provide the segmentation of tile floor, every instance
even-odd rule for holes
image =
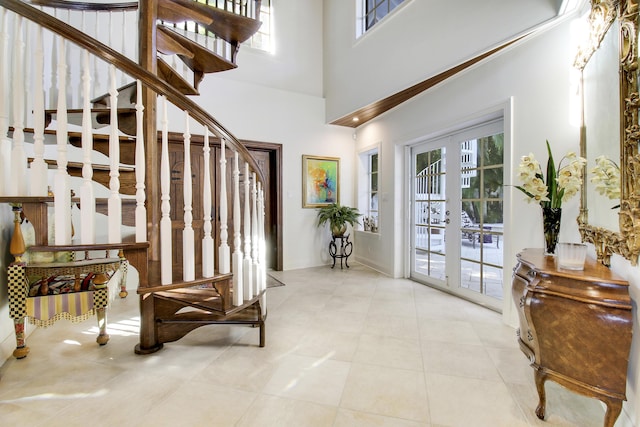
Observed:
[[[548,419],[543,423],[533,415],[537,399],[530,366],[517,347],[514,330],[502,324],[499,314],[405,279],[391,279],[355,263],[351,269],[314,268],[272,273],[287,286],[268,289],[267,347],[258,348],[258,329],[241,326],[212,326],[199,329],[152,355],[140,356],[132,351],[138,340],[138,303],[133,291],[127,299],[114,301],[110,313],[110,342],[102,348],[95,343],[96,329],[91,321],[75,324],[62,320],[49,329],[35,330],[27,342],[32,352],[23,360],[8,359],[0,369],[0,423],[4,426],[239,426],[337,426],[432,426],[490,427],[538,426],[602,426],[604,412],[599,402],[570,393],[553,383],[547,383]]]

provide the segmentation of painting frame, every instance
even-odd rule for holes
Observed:
[[[340,158],[336,157],[331,157],[311,155],[302,155],[302,208],[314,208],[323,207],[335,203],[339,203],[340,197]]]

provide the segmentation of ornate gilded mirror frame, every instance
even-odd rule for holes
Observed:
[[[638,147],[640,140],[640,127],[639,118],[640,100],[638,82],[638,0],[591,0],[590,27],[590,36],[587,43],[579,50],[575,62],[575,67],[582,71],[593,54],[598,48],[604,36],[617,17],[619,22],[620,34],[620,111],[621,115],[620,138],[620,165],[621,193],[619,217],[619,232],[589,224],[586,191],[586,184],[582,188],[582,201],[578,223],[582,241],[594,244],[598,261],[609,266],[611,254],[618,254],[629,260],[632,265],[636,265],[640,251],[640,157]],[[583,120],[580,141],[581,156],[586,157],[597,153],[587,153],[585,124]]]

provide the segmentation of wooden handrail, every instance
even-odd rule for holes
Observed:
[[[97,3],[76,1],[56,0],[29,0],[29,3],[40,6],[42,6],[63,9],[86,11],[132,11],[138,9],[138,2],[108,3]]]
[[[256,161],[238,139],[196,103],[182,94],[176,88],[161,80],[157,76],[115,50],[62,21],[57,19],[42,11],[19,0],[0,0],[0,6],[12,11],[69,40],[108,63],[112,64],[130,76],[141,81],[145,85],[156,93],[166,96],[171,103],[184,111],[188,111],[190,116],[202,125],[206,126],[219,137],[225,139],[234,149],[238,151],[256,173],[260,181],[264,183],[264,176]]]

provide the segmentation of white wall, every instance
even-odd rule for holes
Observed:
[[[284,270],[321,265],[328,263],[328,230],[316,228],[316,209],[302,208],[302,155],[307,154],[336,157],[340,157],[340,203],[354,205],[354,183],[355,170],[353,130],[324,124],[324,102],[323,98],[289,92],[228,80],[221,76],[207,79],[202,85],[203,90],[216,95],[201,98],[198,102],[239,138],[283,144],[283,231],[284,235],[283,258]]]
[[[324,93],[327,100],[327,123],[369,103],[385,97],[450,68],[556,16],[558,4],[556,0],[529,1],[525,0],[497,0],[485,1],[469,0],[445,1],[408,0],[396,11],[359,39],[355,40],[355,0],[324,0],[324,30],[325,57]]]

